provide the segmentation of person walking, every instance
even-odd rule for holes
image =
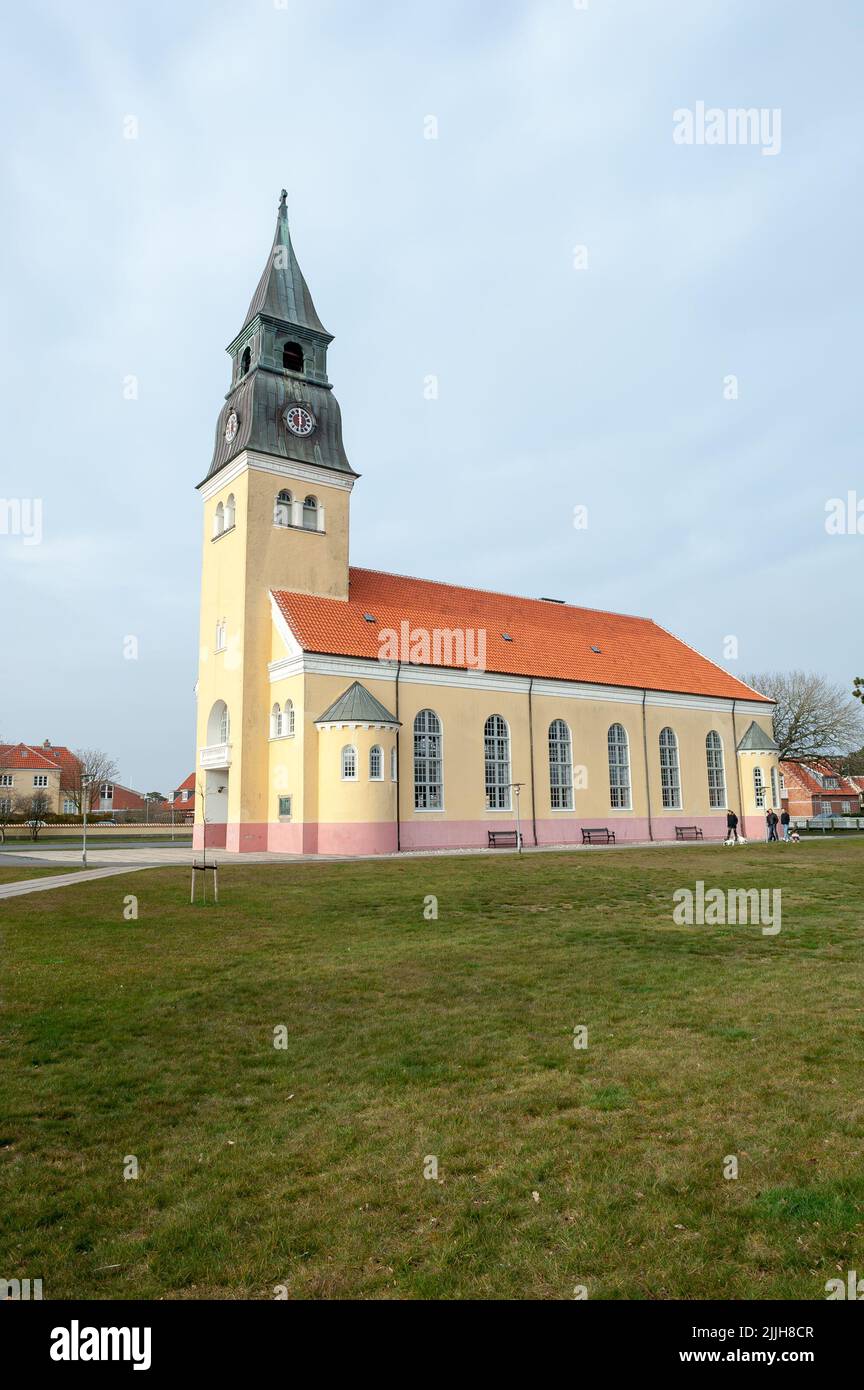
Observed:
[[[727,832],[726,843],[739,843],[738,828],[738,817],[731,809],[727,809]]]
[[[776,828],[779,822],[779,818],[774,811],[773,807],[769,807],[766,817],[767,828],[768,832],[767,837],[768,841],[778,841],[777,829]]]
[[[788,810],[784,809],[781,814],[780,821],[782,828],[782,837],[785,843],[790,841],[790,827],[791,819]]]

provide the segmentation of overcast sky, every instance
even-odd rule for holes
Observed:
[[[862,15],[860,2],[785,0],[571,0],[154,0],[34,4],[8,10],[4,21],[3,424],[1,499],[42,499],[42,541],[0,533],[0,737],[101,747],[117,758],[122,780],[142,790],[174,788],[193,767],[201,525],[197,484],[209,468],[216,418],[230,379],[225,347],[239,329],[270,247],[280,187],[287,187],[294,245],[323,323],[335,336],[329,363],[353,468],[352,563],[651,616],[721,664],[727,636],[739,643],[731,671],[805,666],[847,684],[860,672],[864,535],[826,533],[826,502],[864,489],[860,439],[861,309]],[[674,111],[707,107],[780,109],[779,146],[675,143]],[[137,378],[138,399],[124,399],[126,378]]]

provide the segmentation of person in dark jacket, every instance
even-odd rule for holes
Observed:
[[[790,838],[790,825],[791,819],[788,810],[783,810],[780,817],[780,821],[782,828],[782,835],[784,842],[789,842]]]
[[[731,809],[727,809],[727,842],[736,843],[739,841],[738,830],[738,817]]]
[[[766,817],[767,831],[768,831],[767,838],[769,842],[774,841],[778,841],[777,829],[776,828],[779,822],[779,818],[773,808],[769,807]]]

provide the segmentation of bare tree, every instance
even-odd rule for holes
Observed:
[[[45,824],[45,819],[50,809],[50,796],[45,790],[36,790],[29,794],[19,795],[16,799],[16,812],[24,817],[30,831],[31,839],[34,843]]]
[[[61,773],[61,794],[73,802],[79,815],[86,808],[88,812],[92,809],[94,795],[98,800],[100,784],[117,778],[117,763],[100,750],[94,749],[79,749],[74,751],[74,761],[64,761]]]
[[[774,717],[774,737],[780,749],[780,757],[801,760],[841,756],[859,746],[864,734],[864,711],[842,687],[832,684],[820,674],[796,670],[789,672],[767,672],[744,675],[744,682],[777,702]]]

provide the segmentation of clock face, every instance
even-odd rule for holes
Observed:
[[[225,441],[230,444],[237,435],[239,424],[237,413],[232,410],[227,417],[225,428]]]
[[[311,412],[304,407],[295,405],[288,408],[284,414],[285,423],[290,431],[297,436],[308,436],[314,430],[316,422]]]

